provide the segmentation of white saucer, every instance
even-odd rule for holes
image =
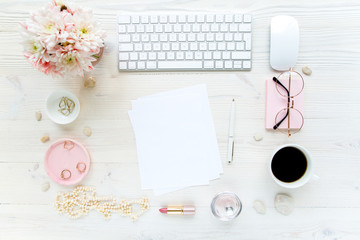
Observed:
[[[72,93],[68,91],[64,90],[55,90],[47,97],[46,104],[46,112],[50,119],[54,122],[58,124],[64,124],[62,125],[68,124],[74,121],[78,116],[80,112],[80,103],[77,97]],[[62,97],[66,97],[74,101],[75,105],[75,106],[72,112],[67,116],[66,116],[59,112],[59,104],[62,98]]]

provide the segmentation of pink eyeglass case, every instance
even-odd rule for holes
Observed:
[[[272,129],[275,124],[275,119],[278,112],[287,107],[287,98],[279,94],[276,88],[276,83],[271,79],[267,79],[265,82],[266,86],[265,117],[265,129]],[[304,108],[304,90],[298,96],[294,97],[294,108],[300,111],[300,113],[304,116],[303,112]],[[292,129],[299,129],[302,124],[302,119],[300,115],[290,115],[290,118]],[[279,127],[281,129],[288,129],[288,123],[286,119]]]

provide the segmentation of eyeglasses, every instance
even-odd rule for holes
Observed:
[[[304,118],[302,114],[298,109],[294,108],[294,98],[302,92],[304,88],[304,80],[302,76],[297,72],[290,69],[289,71],[281,73],[277,78],[273,76],[273,80],[276,84],[276,89],[279,94],[287,99],[287,106],[279,111],[275,117],[275,124],[273,127],[274,130],[278,130],[287,134],[289,138],[293,134],[299,131],[303,126],[304,122]]]

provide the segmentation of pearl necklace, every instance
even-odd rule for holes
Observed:
[[[120,200],[118,203],[115,198],[111,197],[97,197],[95,189],[91,187],[78,186],[72,191],[67,193],[59,192],[56,197],[55,206],[59,213],[67,213],[68,216],[74,219],[78,218],[83,215],[87,215],[90,211],[90,210],[94,209],[103,214],[104,218],[111,218],[111,212],[116,212],[122,216],[130,216],[132,220],[135,220],[146,211],[150,208],[149,200],[145,197],[141,199],[137,200]],[[140,205],[139,211],[133,213],[132,204],[136,204]]]

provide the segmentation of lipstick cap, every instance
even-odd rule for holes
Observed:
[[[188,206],[184,206],[183,209],[183,214],[186,215],[194,215],[196,211],[196,210],[194,206],[186,205]]]

